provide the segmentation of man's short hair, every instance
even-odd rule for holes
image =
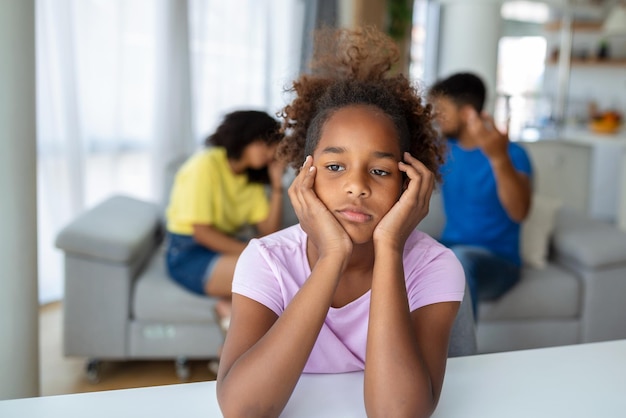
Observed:
[[[450,99],[458,106],[469,105],[473,107],[478,113],[482,112],[486,95],[486,88],[484,83],[481,78],[474,74],[470,73],[457,73],[438,81],[429,89],[429,96],[433,98],[442,97]]]

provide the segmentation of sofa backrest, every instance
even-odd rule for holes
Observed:
[[[428,234],[436,239],[440,238],[445,222],[445,216],[441,194],[439,190],[435,190],[431,197],[428,215],[421,221],[417,228],[418,229]]]
[[[170,195],[171,190],[173,186],[175,177],[177,173],[181,166],[185,163],[189,156],[185,155],[182,155],[170,161],[167,165],[165,169],[163,180],[163,189],[161,206],[164,212],[169,203]]]
[[[472,306],[471,294],[466,283],[465,293],[451,331],[448,352],[448,357],[454,357],[472,355],[477,354],[477,340],[474,316]]]

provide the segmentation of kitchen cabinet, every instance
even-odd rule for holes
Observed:
[[[539,194],[558,198],[567,206],[588,214],[593,218],[617,224],[626,230],[626,130],[610,135],[595,134],[583,129],[565,129],[559,133],[557,137],[531,142],[519,142],[528,152],[532,162],[535,174],[534,183],[534,191]]]
[[[600,111],[616,110],[626,115],[626,43],[623,38],[615,37],[608,38],[603,34],[601,24],[597,22],[574,22],[571,52],[571,61],[567,68],[567,77],[557,63],[558,51],[561,46],[559,24],[545,27],[544,33],[546,41],[546,65],[544,71],[542,92],[545,97],[554,98],[555,116],[567,123],[586,122],[588,118],[588,108],[591,103],[595,103]],[[602,41],[608,43],[608,57],[601,59],[597,57]],[[564,78],[568,82],[564,84]]]
[[[527,151],[531,160],[533,168],[533,190],[535,194],[557,198],[565,205],[588,214],[591,165],[591,150],[588,146],[574,143],[570,143],[558,140],[541,140],[536,142],[519,142]]]
[[[622,43],[619,39],[606,38],[602,31],[602,22],[590,21],[574,21],[572,28],[572,35],[573,33],[571,56],[571,67],[587,67],[591,66],[600,67],[609,67],[626,68],[626,52]],[[560,21],[547,24],[544,28],[547,42],[547,51],[546,64],[550,66],[558,65],[558,58],[560,43]],[[608,57],[598,57],[601,43],[606,43]]]
[[[621,58],[617,59],[613,59],[601,60],[595,58],[591,59],[575,58],[571,58],[570,66],[574,68],[579,67],[585,68],[586,67],[622,68],[626,69],[626,59]],[[551,58],[546,61],[546,66],[554,66],[558,65],[558,61]]]
[[[621,160],[622,158],[622,162],[620,170],[621,174],[619,183],[621,186],[617,216],[617,225],[626,232],[626,189],[626,170],[626,148],[622,153]]]

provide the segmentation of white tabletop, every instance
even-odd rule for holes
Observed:
[[[593,417],[626,417],[626,340],[474,356],[449,359],[442,396],[434,417],[490,418]],[[143,388],[13,400],[0,402],[0,417],[58,417],[62,418],[105,417],[132,417],[169,418],[180,416],[187,418],[221,416],[215,395],[215,381]],[[284,417],[365,417],[362,392],[363,373],[350,373],[333,375],[303,375],[283,414]]]

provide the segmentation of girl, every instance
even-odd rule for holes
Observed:
[[[404,76],[387,76],[399,53],[391,40],[373,29],[329,33],[317,44],[334,47],[325,54],[315,53],[316,74],[301,77],[292,85],[297,97],[284,111],[286,135],[278,151],[292,164],[303,165],[288,192],[300,223],[263,239],[251,241],[238,262],[233,285],[233,312],[219,367],[217,382],[218,399],[225,416],[279,416],[302,373],[335,373],[364,370],[364,394],[366,410],[369,416],[429,416],[437,404],[443,381],[450,332],[464,291],[464,273],[452,252],[415,228],[427,213],[443,149],[431,125],[431,112]]]
[[[169,275],[185,288],[195,293],[230,298],[232,280],[236,262],[246,243],[235,236],[247,224],[255,225],[261,236],[277,231],[280,226],[282,211],[282,177],[285,165],[274,160],[279,134],[280,123],[266,113],[258,111],[236,111],[226,115],[214,134],[207,139],[205,144],[210,147],[195,154],[184,164],[176,175],[167,212],[168,241],[166,259]],[[264,184],[271,184],[271,195],[268,203]],[[227,316],[228,304],[221,304],[222,316]]]

